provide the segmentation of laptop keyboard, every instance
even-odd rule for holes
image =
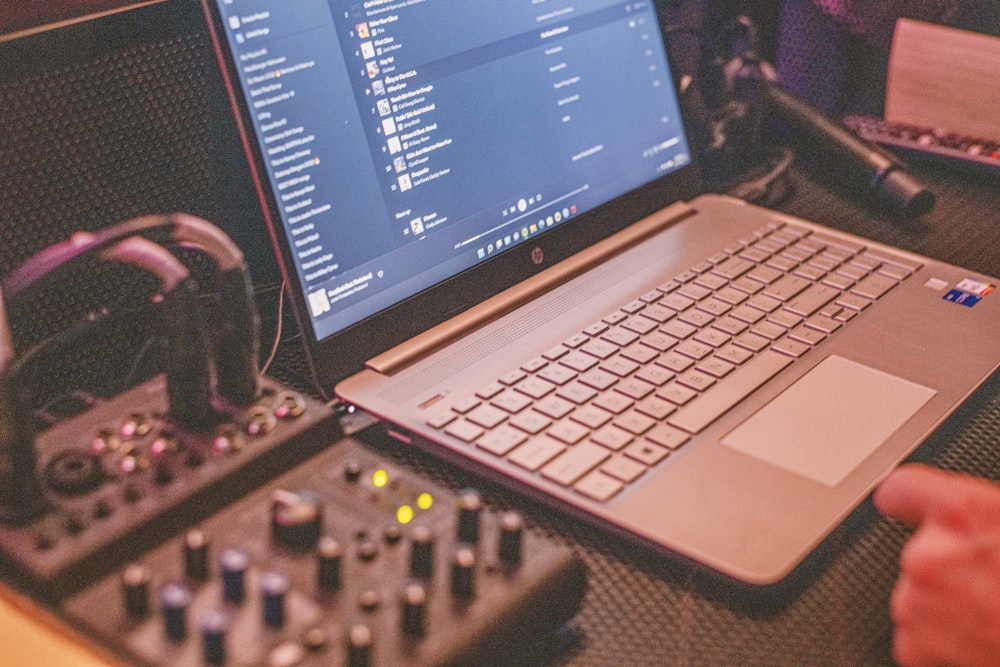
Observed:
[[[774,223],[632,300],[539,357],[526,362],[428,421],[432,427],[600,502],[609,499],[679,448],[745,397],[851,321],[920,267],[911,261],[796,226]]]

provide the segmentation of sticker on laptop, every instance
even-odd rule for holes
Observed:
[[[994,285],[967,278],[959,282],[954,289],[950,290],[944,295],[943,299],[968,307],[973,307],[984,297],[995,289]]]
[[[959,282],[956,289],[966,292],[979,297],[985,296],[996,288],[993,285],[967,278]]]

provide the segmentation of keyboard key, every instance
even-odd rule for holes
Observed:
[[[730,257],[730,258],[714,267],[713,272],[729,280],[734,280],[738,278],[754,267],[755,263],[739,257]]]
[[[476,396],[482,399],[487,400],[500,393],[504,390],[504,385],[498,382],[494,382],[476,392]]]
[[[811,318],[805,322],[805,326],[815,329],[825,334],[829,334],[835,332],[841,325],[842,323],[831,317],[823,315],[818,315]]]
[[[646,471],[647,467],[639,462],[619,454],[614,454],[602,464],[600,470],[606,474],[627,483],[633,482],[637,479]]]
[[[771,344],[769,339],[754,333],[747,333],[734,340],[734,343],[739,346],[754,352],[759,352]]]
[[[764,294],[760,294],[751,298],[747,303],[747,305],[762,311],[769,313],[781,307],[782,303],[781,301],[771,296]]]
[[[654,465],[665,458],[670,454],[670,450],[647,441],[633,442],[622,451],[625,455],[642,463],[648,466]]]
[[[659,421],[663,420],[678,408],[676,405],[656,396],[652,396],[644,399],[637,404],[635,409],[639,412]]]
[[[713,314],[695,307],[686,311],[678,316],[679,320],[699,329],[713,322],[715,318]]]
[[[793,274],[794,275],[787,275],[771,285],[765,288],[764,293],[765,295],[781,301],[787,301],[801,292],[812,284],[809,280]]]
[[[692,401],[669,418],[668,423],[690,433],[699,432],[794,361],[791,357],[772,352],[766,351],[729,375],[726,381]]]
[[[613,414],[619,414],[631,407],[634,401],[623,394],[610,393],[599,395],[594,401],[593,404]]]
[[[631,410],[620,415],[614,419],[613,424],[618,427],[634,435],[641,435],[654,426],[655,420],[634,410]]]
[[[568,486],[574,483],[581,477],[611,457],[611,452],[601,446],[590,443],[583,443],[569,449],[547,464],[542,468],[541,473],[544,477],[563,485]]]
[[[577,377],[577,372],[562,365],[553,365],[543,369],[538,373],[538,377],[543,379],[556,385],[563,385]]]
[[[488,429],[494,428],[507,419],[508,413],[491,405],[485,404],[477,407],[466,415],[466,419],[475,424]]]
[[[817,312],[840,295],[840,291],[833,287],[822,284],[817,284],[810,287],[789,302],[786,306],[788,310],[804,317],[808,317]]]
[[[664,307],[658,304],[655,304],[648,307],[641,312],[640,316],[650,319],[658,323],[663,323],[674,317],[676,311]]]
[[[700,362],[696,367],[698,371],[705,373],[717,378],[723,378],[735,369],[734,365],[717,357],[713,357]]]
[[[661,332],[671,336],[678,340],[684,340],[698,331],[697,327],[682,321],[678,319],[674,319],[659,329]]]
[[[677,346],[674,351],[696,360],[700,360],[710,355],[714,352],[714,348],[709,345],[692,340],[689,340]]]
[[[864,279],[852,288],[852,293],[874,300],[879,298],[897,285],[898,281],[887,276],[876,274]]]
[[[624,488],[624,484],[620,481],[598,470],[591,473],[583,478],[573,486],[574,490],[585,496],[597,501],[602,502],[607,501],[619,492]]]
[[[533,435],[537,434],[544,430],[552,423],[551,419],[539,413],[532,410],[528,410],[512,417],[509,423],[519,429]]]
[[[695,370],[690,370],[678,376],[677,382],[696,391],[703,391],[711,386],[716,382],[715,378],[705,373]]]
[[[623,380],[616,385],[614,390],[634,400],[638,400],[643,398],[653,392],[654,386],[640,379],[632,377]]]
[[[732,311],[730,315],[734,318],[749,324],[754,324],[766,317],[766,313],[761,310],[745,305],[739,307]]]
[[[786,328],[770,321],[758,324],[751,330],[751,334],[755,334],[773,341],[779,339],[787,330]]]
[[[538,377],[528,377],[514,386],[514,389],[532,398],[538,399],[543,397],[555,390],[555,385]]]
[[[844,308],[856,311],[861,311],[871,305],[872,301],[867,298],[854,294],[847,294],[837,299],[836,303]]]
[[[771,349],[782,354],[797,358],[802,356],[811,349],[811,346],[790,338],[787,338],[774,345]]]
[[[571,445],[575,444],[591,433],[589,429],[577,423],[570,421],[559,421],[547,431],[547,435],[567,444]]]
[[[542,356],[551,361],[557,360],[566,355],[570,350],[569,348],[563,345],[559,345],[544,353]]]
[[[520,412],[532,403],[530,398],[522,394],[509,390],[491,399],[492,404],[512,414]]]
[[[682,372],[688,369],[695,363],[694,359],[680,354],[672,350],[656,361],[656,364],[676,373]]]
[[[547,366],[549,362],[543,357],[539,357],[523,364],[522,363],[521,369],[527,373],[534,373]]]
[[[618,352],[619,346],[605,340],[595,339],[589,342],[580,348],[580,350],[598,359],[605,359]]]
[[[457,419],[457,415],[453,411],[445,410],[431,417],[427,422],[430,427],[439,429],[443,428],[448,424]]]
[[[545,398],[535,404],[534,409],[551,418],[556,419],[560,419],[573,411],[577,407],[572,402],[557,396],[552,395]]]
[[[673,427],[666,424],[659,424],[644,436],[646,439],[671,450],[676,450],[690,440],[690,435],[682,430]]]
[[[477,397],[471,396],[460,400],[453,404],[452,409],[455,413],[464,414],[470,411],[482,403],[482,401]]]
[[[731,336],[735,336],[741,334],[748,328],[748,324],[733,317],[728,317],[728,316],[716,321],[712,326],[717,329]]]
[[[592,441],[608,449],[615,451],[620,450],[634,439],[632,435],[625,431],[611,424],[609,424],[594,432],[591,437]]]
[[[667,369],[656,365],[649,365],[637,371],[634,377],[638,378],[655,386],[661,386],[667,382],[674,378],[675,374]]]
[[[599,362],[596,358],[578,351],[573,351],[563,357],[559,362],[564,365],[578,372],[584,372],[595,366]]]
[[[659,355],[658,351],[653,348],[646,345],[641,342],[637,342],[629,346],[621,352],[623,357],[637,363],[645,365],[651,361]]]
[[[805,326],[801,326],[793,330],[789,335],[791,338],[810,345],[816,345],[826,338],[826,334],[816,329]]]
[[[590,400],[598,394],[597,390],[584,384],[581,382],[574,382],[557,390],[556,395],[579,405],[583,404]]]
[[[716,356],[735,365],[740,365],[753,356],[752,352],[744,348],[732,344],[724,347],[717,352]]]
[[[620,310],[612,313],[602,318],[605,323],[612,325],[617,324],[623,320],[627,318],[627,314]]]
[[[715,298],[734,306],[741,304],[748,298],[747,294],[730,286],[728,286],[716,292]]]
[[[536,471],[556,456],[565,451],[566,447],[557,441],[544,437],[532,439],[518,447],[508,456],[507,460],[527,470]]]
[[[464,420],[456,420],[445,427],[445,433],[464,442],[471,443],[481,436],[485,432],[484,429]]]
[[[639,364],[635,362],[620,356],[617,356],[602,363],[600,369],[621,377],[625,377],[633,373],[639,368]]]
[[[656,329],[657,324],[654,320],[638,315],[624,321],[621,325],[622,328],[638,334],[645,334]]]
[[[499,379],[500,383],[506,386],[510,386],[515,384],[528,376],[525,372],[519,369],[506,374]]]
[[[614,327],[600,337],[602,340],[607,341],[617,346],[622,347],[626,346],[639,339],[639,334],[620,327]],[[649,330],[656,328],[654,324]]]
[[[672,382],[656,392],[656,396],[680,406],[686,404],[697,396],[697,392],[676,382]]]
[[[768,321],[786,329],[790,329],[800,324],[803,318],[801,316],[787,310],[781,310],[771,314],[768,318]]]
[[[593,430],[597,429],[610,421],[613,416],[606,411],[591,405],[587,405],[577,409],[570,417],[572,419]]]
[[[580,376],[580,383],[601,391],[605,390],[617,383],[619,376],[605,370],[599,368],[590,371]]]
[[[476,442],[475,445],[498,456],[504,456],[510,451],[527,440],[528,436],[523,432],[513,428],[508,425],[502,425],[496,429],[482,435]]]

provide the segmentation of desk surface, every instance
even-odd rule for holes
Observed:
[[[896,561],[907,530],[880,517],[866,503],[806,566],[800,585],[767,598],[707,583],[693,568],[639,550],[535,505],[524,509],[529,520],[549,530],[587,561],[591,586],[578,615],[571,621],[555,663],[569,665],[661,665],[786,664],[871,665],[892,664],[890,649],[891,625],[886,605],[897,573]],[[783,211],[994,276],[1000,276],[1000,192],[996,181],[923,168],[916,170],[932,182],[939,198],[935,211],[911,225],[876,215],[800,170],[792,173],[795,195],[777,206]],[[1000,393],[991,387],[977,403],[964,409],[959,423],[926,458],[940,466],[1000,479]],[[0,643],[10,664],[47,664],[107,665],[99,655],[52,631],[47,622],[34,620],[21,601],[0,600]],[[446,465],[410,457],[405,462],[457,488],[468,481]],[[486,489],[486,500],[502,504],[524,504],[499,489]]]

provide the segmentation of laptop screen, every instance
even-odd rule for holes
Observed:
[[[689,151],[654,2],[605,0],[296,0],[276,3],[265,0],[213,0],[216,42],[229,66],[234,99],[242,107],[248,146],[256,156],[261,189],[267,192],[273,232],[284,253],[284,268],[302,303],[302,326],[317,343],[557,228],[569,227],[593,210],[690,163]]]

